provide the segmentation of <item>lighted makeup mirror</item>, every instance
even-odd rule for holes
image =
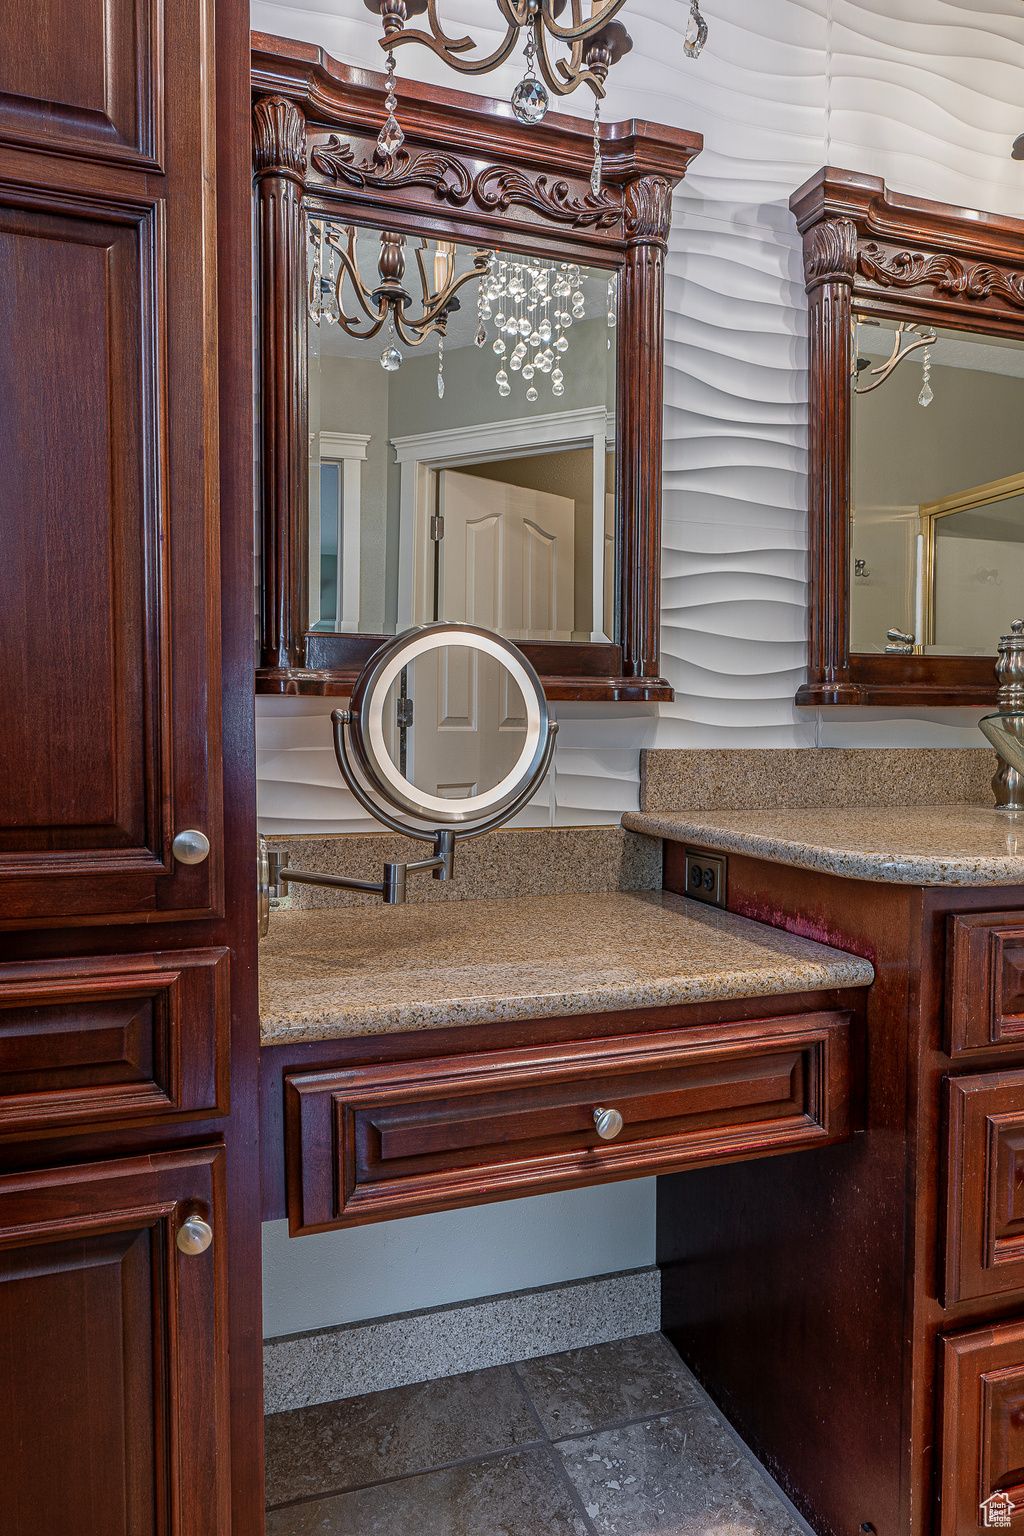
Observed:
[[[347,786],[362,807],[391,830],[434,845],[431,856],[409,863],[386,862],[380,883],[290,868],[288,851],[259,843],[260,932],[267,933],[271,900],[282,896],[290,882],[339,887],[379,894],[388,905],[405,902],[408,875],[427,871],[440,881],[453,877],[456,841],[492,831],[516,815],[530,800],[548,772],[558,725],[550,720],[542,681],[523,653],[506,638],[467,623],[445,622],[414,627],[386,642],[373,654],[356,679],[349,709],[336,709],[331,716],[336,757]]]

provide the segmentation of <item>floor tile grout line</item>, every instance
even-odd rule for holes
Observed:
[[[571,1501],[577,1510],[588,1536],[599,1536],[584,1503],[581,1492],[576,1485],[555,1445],[549,1443],[547,1447],[549,1458],[554,1465],[556,1473],[570,1495]]]
[[[432,1466],[418,1467],[407,1472],[381,1478],[370,1482],[320,1491],[265,1506],[267,1513],[323,1499],[334,1498],[383,1486],[477,1462],[488,1461],[500,1456],[547,1448],[550,1442],[544,1440],[533,1440],[459,1458]]]
[[[561,1436],[551,1442],[555,1446],[602,1434],[651,1422],[703,1406],[699,1404],[688,1404],[681,1402],[672,1407],[659,1409],[633,1418],[603,1422],[588,1429]],[[714,1407],[716,1417],[721,1418],[720,1410]]]
[[[529,1391],[518,1370],[519,1365],[527,1362],[511,1362],[508,1367],[522,1394],[532,1418],[540,1430],[542,1439],[549,1444],[551,1439]]]

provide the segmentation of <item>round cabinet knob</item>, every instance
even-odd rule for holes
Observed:
[[[605,1140],[612,1140],[622,1131],[624,1123],[622,1116],[616,1109],[599,1108],[594,1109],[593,1119],[598,1135]]]
[[[194,865],[203,862],[209,855],[211,846],[208,838],[201,831],[190,829],[177,834],[172,843],[172,853],[177,861],[187,865]]]
[[[191,1256],[197,1256],[206,1251],[212,1243],[213,1235],[211,1226],[199,1216],[191,1215],[183,1222],[176,1234],[176,1245],[182,1253]]]

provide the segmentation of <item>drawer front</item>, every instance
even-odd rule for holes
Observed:
[[[945,1086],[947,1123],[946,1232],[943,1304],[948,1306],[960,1301],[1024,1289],[1024,1070],[947,1079]]]
[[[224,1112],[227,1108],[228,952],[219,948],[0,965],[0,1139],[79,1128],[99,1121],[115,1123],[182,1113]]]
[[[975,1051],[1024,1050],[1024,912],[1015,911],[948,918],[947,1050],[952,1059]]]
[[[288,1208],[292,1235],[565,1188],[826,1144],[849,1136],[849,1013],[829,1012],[700,1029],[680,1030],[345,1069],[290,1074],[285,1077]],[[617,1110],[625,1124],[613,1141],[599,1138],[593,1118],[598,1108]]]
[[[939,1536],[957,1536],[1002,1525],[1024,1529],[1024,1321],[1019,1320],[940,1340],[943,1392],[942,1403]]]

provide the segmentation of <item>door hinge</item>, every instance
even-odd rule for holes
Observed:
[[[444,519],[443,515],[433,515],[430,519],[429,531],[431,540],[437,542],[444,538]]]

